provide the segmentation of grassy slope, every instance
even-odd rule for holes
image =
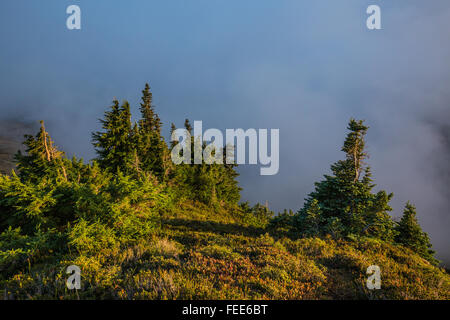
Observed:
[[[350,241],[335,241],[331,239],[302,239],[294,241],[286,238],[275,239],[261,229],[240,224],[225,212],[213,212],[209,209],[186,204],[162,219],[160,230],[151,238],[119,251],[103,252],[96,257],[80,257],[75,262],[82,266],[83,288],[78,294],[80,298],[157,299],[450,299],[450,276],[409,251],[403,248],[372,240]],[[79,297],[63,288],[66,276],[62,270],[45,264],[25,274],[19,274],[7,282],[7,290],[10,298],[75,298]],[[366,268],[374,264],[380,266],[382,274],[382,290],[366,290]]]
[[[294,241],[286,238],[275,239],[260,229],[240,225],[229,220],[226,215],[206,214],[191,207],[190,209],[180,209],[178,215],[165,221],[159,239],[164,248],[182,246],[171,258],[176,262],[177,268],[166,268],[167,276],[173,280],[175,290],[169,298],[258,299],[366,299],[370,298],[387,299],[450,299],[450,276],[404,248],[369,239],[358,241],[335,241],[331,239],[302,239]],[[367,267],[374,264],[380,266],[382,274],[382,289],[373,291],[366,289]]]

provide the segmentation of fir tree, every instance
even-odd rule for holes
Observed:
[[[41,126],[39,132],[35,137],[31,135],[25,135],[25,140],[24,142],[26,154],[22,154],[20,150],[15,156],[15,160],[19,173],[19,177],[25,180],[36,181],[45,176],[51,176],[55,177],[59,174],[63,174],[67,179],[67,173],[63,163],[63,159],[64,153],[58,150],[54,145],[53,141],[45,128],[44,122],[40,121]]]
[[[139,121],[138,144],[137,149],[139,158],[141,162],[142,169],[155,175],[162,181],[166,180],[170,172],[171,168],[168,157],[168,148],[161,134],[161,122],[159,116],[155,113],[152,101],[152,94],[150,90],[150,86],[146,83],[145,88],[142,92],[142,102],[140,106],[141,118]]]
[[[194,141],[200,138],[192,136],[192,126],[187,118],[184,124],[185,129],[191,134],[191,160],[191,164],[181,164],[176,167],[174,177],[175,184],[179,186],[179,190],[188,197],[209,205],[216,204],[232,204],[236,205],[240,199],[240,188],[236,179],[238,174],[235,170],[236,164],[226,164],[225,159],[225,148],[222,152],[223,159],[223,164],[213,163],[205,163],[205,159],[199,164],[194,164],[195,145],[203,151],[207,143],[199,144],[195,144]],[[172,124],[172,132],[176,129]]]
[[[131,116],[129,103],[125,101],[121,107],[118,101],[114,100],[110,111],[105,112],[104,119],[99,120],[102,124],[103,132],[96,132],[92,134],[93,140],[93,145],[95,146],[98,156],[97,160],[101,168],[110,170],[112,172],[116,173],[117,171],[126,172],[130,169],[130,165],[133,161],[133,137],[131,125]]]
[[[337,162],[331,166],[333,175],[325,175],[325,180],[315,184],[316,188],[307,198],[304,207],[299,213],[299,221],[305,220],[308,212],[316,206],[320,207],[322,218],[320,222],[322,230],[327,230],[327,224],[333,224],[333,228],[335,234],[347,235],[351,234],[372,236],[387,240],[393,240],[394,235],[393,222],[387,212],[391,210],[389,202],[393,195],[383,191],[373,194],[372,190],[375,186],[372,182],[370,167],[366,166],[364,161],[367,157],[364,138],[368,128],[363,122],[351,119],[348,126],[349,132],[342,148],[346,155],[346,159]]]
[[[185,128],[191,135],[192,137],[192,127],[190,123],[189,119],[185,119],[184,128],[185,126]]]
[[[139,122],[139,127],[142,129],[147,129],[150,131],[154,129],[155,125],[155,118],[154,109],[152,103],[153,100],[152,95],[148,82],[145,86],[144,90],[142,92],[142,102],[140,105],[140,110],[142,118]]]
[[[396,225],[396,229],[398,233],[395,239],[397,243],[409,248],[421,256],[429,261],[433,264],[437,265],[440,262],[434,258],[435,251],[432,250],[432,245],[429,238],[427,233],[423,232],[418,222],[416,215],[416,208],[412,204],[408,202],[405,207],[402,218],[401,218],[400,222]]]
[[[320,236],[323,230],[321,230],[321,226],[323,223],[322,213],[319,204],[319,202],[315,199],[310,202],[309,207],[300,214],[295,221],[297,228],[301,230],[304,236],[311,237]]]

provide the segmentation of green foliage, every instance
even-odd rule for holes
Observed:
[[[219,259],[228,258],[234,260],[232,259],[237,259],[240,255],[236,253],[229,247],[215,244],[213,245],[209,245],[203,248],[200,252],[205,256],[211,257]]]
[[[20,270],[24,271],[30,268],[31,265],[35,265],[45,261],[54,263],[56,259],[55,255],[64,253],[66,249],[66,236],[54,229],[47,230],[47,232],[37,231],[32,235],[23,234],[20,227],[14,229],[11,227],[0,233],[0,279],[5,279]]]
[[[170,151],[161,134],[161,120],[155,112],[152,102],[153,98],[148,83],[142,93],[142,102],[140,106],[141,118],[136,124],[132,125],[129,103],[125,102],[121,107],[116,99],[110,110],[106,112],[104,117],[101,121],[103,130],[92,134],[93,140],[98,156],[97,161],[101,168],[115,174],[119,172],[136,177],[156,176],[160,182],[170,184],[179,197],[187,198],[211,205],[237,204],[240,198],[240,190],[236,179],[238,175],[235,170],[236,164],[209,164],[204,162],[200,164],[181,164],[175,167],[170,158]],[[191,131],[192,129],[188,120],[186,120],[185,127]],[[192,147],[194,144],[194,137],[191,137]],[[176,145],[172,142],[171,149]],[[175,130],[173,123],[171,130]]]
[[[318,200],[313,199],[310,204],[308,208],[302,214],[297,216],[295,222],[298,228],[302,233],[308,237],[312,237],[317,236],[322,234],[321,226],[324,224],[324,220],[320,206]],[[329,222],[324,225],[330,226]],[[327,230],[331,233],[333,230]]]
[[[294,218],[294,213],[291,209],[289,211],[285,209],[282,213],[280,213],[272,218],[269,222],[268,229],[272,232],[270,233],[275,234],[281,236],[290,236],[295,232],[294,223],[295,225]]]
[[[94,162],[87,166],[80,160],[75,159],[69,160],[51,146],[50,157],[40,154],[45,150],[42,145],[52,146],[50,138],[42,125],[39,136],[46,136],[46,141],[27,137],[26,145],[34,143],[35,149],[30,149],[30,154],[18,156],[19,167],[25,171],[10,176],[0,175],[0,269],[5,279],[19,272],[30,272],[32,266],[39,267],[41,263],[63,265],[67,259],[80,262],[85,261],[93,262],[100,252],[114,252],[125,246],[133,244],[153,234],[158,226],[158,217],[171,206],[173,198],[169,189],[150,175],[138,177],[122,174],[119,169],[117,175],[103,170]],[[34,163],[38,164],[33,168]]]
[[[61,174],[66,174],[63,161],[64,153],[57,150],[53,142],[45,128],[43,120],[39,124],[41,124],[40,130],[36,136],[25,135],[25,140],[23,143],[27,154],[23,154],[20,150],[15,156],[15,160],[19,173],[20,179],[36,182],[45,177],[55,177]]]
[[[120,106],[118,100],[114,100],[110,111],[105,111],[105,119],[100,120],[104,132],[96,132],[92,134],[93,141],[98,157],[97,161],[102,169],[107,169],[114,173],[118,171],[130,173],[130,165],[133,161],[133,153],[134,147],[132,143],[135,139],[132,135],[131,114],[128,102],[124,102],[122,106]]]
[[[405,207],[403,215],[400,221],[396,226],[396,229],[398,233],[396,237],[396,242],[412,250],[424,258],[428,260],[432,263],[437,265],[440,262],[434,258],[434,252],[427,233],[423,232],[417,220],[416,213],[416,208],[412,204],[408,202]]]
[[[237,165],[233,164],[226,164],[226,154],[225,149],[222,152],[223,160],[223,164],[214,163],[210,163],[204,158],[200,164],[194,164],[194,151],[191,155],[191,164],[182,163],[175,168],[173,183],[179,187],[177,190],[180,196],[201,202],[208,205],[219,205],[230,204],[237,205],[240,199],[240,193],[241,189],[238,185],[237,178],[238,174],[235,170]],[[199,138],[191,135],[191,149],[200,148],[194,141]],[[185,129],[192,133],[192,128],[188,119],[185,120]],[[205,149],[206,145],[204,142],[200,149],[201,153]],[[175,130],[174,125],[171,130]],[[172,148],[176,145],[173,143]],[[213,156],[216,154],[213,151]]]
[[[334,175],[325,175],[325,180],[315,184],[316,188],[307,198],[304,207],[299,212],[295,220],[297,227],[301,233],[307,236],[313,235],[330,234],[336,237],[349,235],[370,236],[392,241],[395,235],[393,222],[388,213],[391,209],[389,202],[393,195],[383,191],[373,194],[372,190],[375,186],[372,182],[370,168],[363,163],[367,155],[364,149],[365,144],[364,137],[368,129],[362,122],[351,119],[348,126],[349,133],[342,149],[346,154],[346,159],[337,162],[330,167]]]
[[[82,268],[82,289],[77,293],[81,299],[309,299],[450,299],[450,276],[411,251],[375,238],[360,238],[351,241],[311,238],[293,240],[283,237],[275,238],[268,234],[232,221],[223,223],[225,211],[216,216],[212,213],[207,213],[207,207],[175,207],[169,212],[165,212],[161,229],[156,229],[150,234],[137,235],[133,232],[125,234],[118,221],[134,214],[132,210],[123,215],[108,214],[99,209],[108,205],[112,197],[129,200],[115,200],[108,210],[112,210],[122,203],[130,204],[129,209],[140,199],[132,196],[134,190],[142,190],[139,184],[130,186],[125,177],[116,181],[111,181],[102,188],[109,190],[105,196],[98,198],[94,190],[83,192],[83,198],[77,210],[90,212],[71,225],[63,238],[55,231],[39,235],[25,235],[18,229],[11,228],[0,234],[0,266],[1,270],[0,287],[9,299],[45,298],[50,299],[77,299],[76,295],[65,288],[65,268],[74,263]],[[382,272],[382,290],[372,291],[366,290],[367,267],[373,264],[380,265]],[[203,224],[191,218],[205,216],[209,218]],[[136,208],[135,214],[142,211]]]
[[[258,203],[251,207],[248,202],[244,202],[239,205],[240,209],[241,216],[240,221],[249,225],[257,227],[265,227],[271,222],[271,218],[274,216],[274,212],[268,209],[269,208]]]
[[[150,86],[146,83],[145,88],[142,92],[142,102],[140,106],[141,118],[138,124],[136,144],[135,148],[141,164],[140,166],[143,171],[151,172],[158,177],[160,181],[164,181],[168,179],[172,169],[169,152],[166,144],[161,134],[161,122],[159,116],[154,112],[154,108],[152,104],[152,94],[150,90]]]

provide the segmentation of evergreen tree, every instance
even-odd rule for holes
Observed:
[[[348,126],[349,132],[342,148],[346,155],[346,159],[337,162],[331,166],[333,175],[325,175],[325,180],[315,183],[316,189],[307,197],[304,208],[298,212],[298,221],[304,221],[311,212],[315,212],[319,206],[321,214],[321,230],[336,230],[332,233],[346,235],[352,234],[372,236],[387,240],[392,240],[394,236],[394,224],[387,211],[391,210],[389,202],[393,195],[382,191],[375,194],[371,192],[375,185],[372,182],[370,168],[363,163],[367,156],[364,138],[368,128],[363,122],[351,119]]]
[[[58,150],[54,145],[53,141],[45,128],[44,122],[40,121],[41,126],[38,133],[35,137],[31,135],[25,135],[25,140],[24,142],[26,154],[22,154],[20,150],[15,156],[15,160],[19,173],[19,177],[25,180],[33,181],[37,181],[45,176],[51,176],[55,177],[59,174],[63,174],[67,179],[67,173],[63,163],[63,159],[64,153]]]
[[[93,145],[95,146],[98,156],[97,160],[101,168],[109,170],[115,174],[118,170],[125,173],[130,170],[130,163],[133,163],[133,150],[134,148],[133,143],[134,139],[131,124],[131,115],[129,103],[125,101],[121,107],[118,101],[114,100],[110,111],[105,112],[104,119],[99,120],[102,124],[103,132],[96,132],[92,134],[93,140]]]
[[[416,215],[416,208],[412,204],[408,202],[405,207],[402,218],[401,218],[400,222],[396,225],[396,229],[398,233],[395,238],[396,242],[412,250],[417,253],[421,256],[429,261],[433,264],[437,265],[440,262],[434,258],[435,251],[432,250],[432,245],[429,238],[427,233],[423,232],[418,222]]]
[[[152,94],[150,90],[150,86],[147,83],[142,93],[142,102],[140,106],[141,118],[139,122],[138,144],[137,151],[143,170],[154,173],[161,181],[166,180],[170,172],[171,167],[169,161],[170,161],[169,157],[168,148],[161,134],[161,122],[159,116],[155,113],[152,101]]]
[[[192,136],[192,126],[187,118],[184,124],[185,129],[191,134],[191,164],[186,164],[182,163],[176,166],[174,177],[175,184],[179,186],[179,190],[189,198],[209,205],[216,204],[231,204],[236,205],[240,198],[240,188],[236,179],[238,174],[235,170],[236,164],[226,164],[225,157],[226,153],[225,148],[222,152],[223,160],[223,164],[213,163],[205,163],[205,159],[199,164],[194,164],[194,157],[196,145],[202,153],[206,146],[206,143],[200,144],[194,144],[195,140],[200,138]],[[172,125],[172,132],[176,129],[175,125]],[[177,144],[172,143],[171,149]]]
[[[319,202],[315,199],[311,201],[311,202],[308,208],[300,215],[298,217],[295,221],[296,227],[301,230],[304,235],[308,237],[314,237],[319,236],[324,232],[321,230],[321,226],[323,223],[322,213],[319,204]]]
[[[152,98],[152,92],[150,91],[150,87],[148,83],[145,86],[144,90],[142,92],[142,102],[140,105],[140,110],[142,118],[139,122],[139,127],[142,129],[147,129],[151,132],[155,127],[155,116],[154,109],[152,103],[153,99]]]
[[[185,119],[184,128],[185,126],[185,128],[191,135],[192,137],[192,127],[190,123],[189,119]]]

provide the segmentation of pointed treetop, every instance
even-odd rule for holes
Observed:
[[[176,127],[174,123],[171,123],[171,129],[170,133],[172,134],[176,129]]]
[[[186,130],[190,133],[192,133],[192,127],[189,121],[189,119],[185,119],[185,121],[184,125]]]
[[[355,183],[359,178],[364,164],[364,159],[366,159],[368,155],[365,151],[365,143],[364,138],[366,134],[369,127],[364,125],[364,121],[360,120],[358,121],[352,118],[351,118],[348,125],[347,129],[350,130],[346,138],[342,149],[346,154],[347,160],[350,161],[354,171],[354,179]]]
[[[140,105],[141,118],[142,118],[139,122],[140,128],[145,131],[151,131],[154,129],[155,123],[155,116],[152,104],[152,95],[149,84],[147,83],[146,82],[145,88],[142,92],[142,102]]]
[[[402,245],[411,249],[427,260],[433,264],[437,264],[440,262],[434,258],[434,253],[428,234],[424,232],[419,224],[418,220],[416,216],[416,210],[415,206],[408,201],[406,205],[401,219],[396,228],[398,233],[396,237],[396,242]]]

